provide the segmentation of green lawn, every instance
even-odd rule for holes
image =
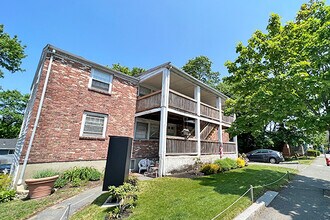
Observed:
[[[44,198],[39,199],[25,200],[15,200],[8,202],[4,203],[0,203],[0,220],[13,220],[26,219],[31,216],[44,209],[61,201],[78,194],[83,191],[89,187],[79,187],[77,188],[68,188],[57,191],[51,195]]]
[[[301,157],[297,157],[296,159],[295,157],[284,159],[287,161],[294,161],[299,163],[300,164],[310,165],[314,160],[317,157],[308,156],[310,157],[302,156]]]
[[[144,181],[140,182],[140,189],[138,202],[129,219],[211,219],[227,207],[238,198],[248,189],[250,185],[256,186],[266,184],[274,181],[281,177],[288,171],[295,174],[295,170],[279,167],[271,166],[250,165],[242,169],[238,169],[223,173],[191,179],[187,178],[175,178],[171,177],[159,178],[149,181]],[[99,207],[105,200],[107,196],[105,194],[100,197],[91,205],[74,215],[71,219],[103,219],[108,210]],[[218,219],[231,219],[248,207],[251,203],[249,193]],[[277,184],[267,188],[255,189],[255,199],[267,190],[278,190],[281,184],[287,184],[286,178]]]

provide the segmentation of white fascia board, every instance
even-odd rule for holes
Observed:
[[[143,115],[150,114],[156,112],[158,112],[162,109],[160,108],[157,108],[153,109],[141,112],[135,114],[135,117],[138,117]]]
[[[162,74],[164,70],[165,69],[167,68],[163,67],[159,69],[157,69],[145,75],[142,75],[139,80],[140,83],[151,77],[152,77],[158,74]]]

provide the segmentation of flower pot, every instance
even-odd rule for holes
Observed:
[[[37,179],[26,179],[25,182],[27,184],[29,191],[28,197],[32,199],[45,197],[51,194],[55,181],[58,179],[59,175],[55,175],[57,176],[48,177]]]

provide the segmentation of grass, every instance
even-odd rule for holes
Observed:
[[[313,162],[316,157],[310,156],[306,157],[308,156],[302,156],[298,157],[286,158],[285,161],[296,161],[300,164],[309,165]]]
[[[250,185],[257,186],[272,182],[280,178],[288,171],[295,174],[295,170],[280,167],[270,166],[251,165],[247,167],[209,176],[205,176],[192,179],[188,178],[175,178],[171,177],[159,178],[149,181],[144,181],[140,182],[140,191],[137,206],[129,218],[134,220],[143,219],[211,219],[227,207],[244,193],[247,191]],[[91,205],[75,214],[71,219],[75,220],[82,219],[88,219],[103,220],[105,215],[110,210],[100,208],[100,205],[106,200],[107,195],[103,194]],[[248,207],[251,203],[249,193],[244,197],[230,209],[218,218],[220,219],[232,219]],[[267,190],[278,190],[282,185],[288,183],[285,177],[283,180],[269,187],[256,189],[254,191],[255,199]]]
[[[19,199],[4,203],[0,203],[0,215],[1,220],[13,220],[26,219],[50,206],[54,205],[61,201],[78,194],[83,191],[89,187],[81,187],[77,188],[68,188],[62,189],[57,191],[51,195],[40,199],[24,200]]]

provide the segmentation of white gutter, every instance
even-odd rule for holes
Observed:
[[[57,51],[53,50],[51,53],[50,61],[48,67],[46,75],[45,81],[42,92],[41,98],[39,104],[37,113],[31,136],[29,142],[28,148],[26,154],[20,175],[20,177],[17,183],[17,185],[21,185],[23,181],[24,176],[28,160],[31,149],[35,135],[39,120],[46,91],[49,79],[49,77],[53,60],[53,54]]]

